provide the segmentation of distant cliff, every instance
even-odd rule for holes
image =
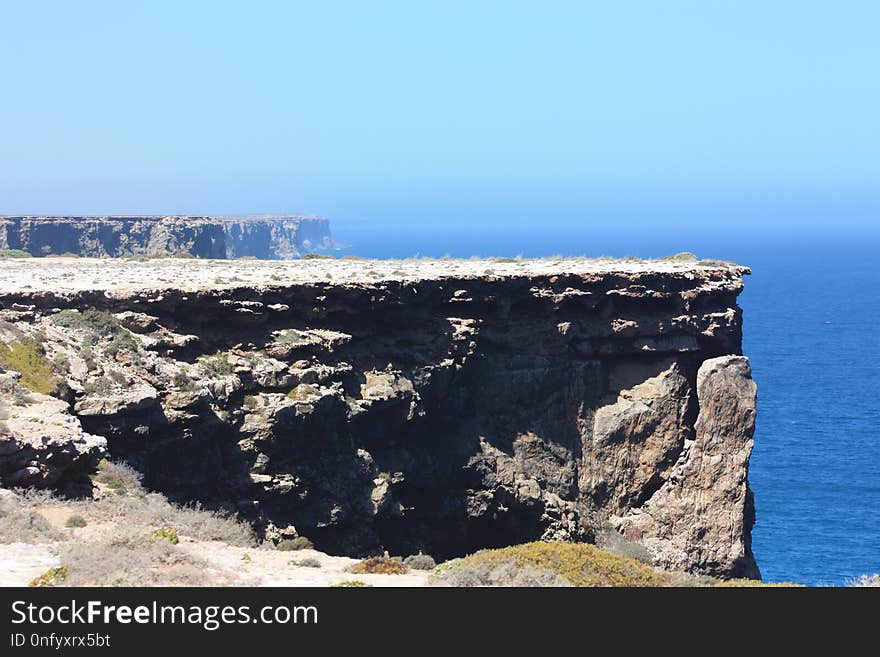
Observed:
[[[248,257],[267,259],[290,259],[312,251],[330,249],[333,245],[328,222],[325,218],[302,215],[219,217],[199,216],[0,216],[0,249],[19,249],[36,256],[71,254],[86,257],[119,257],[135,255],[172,255],[189,254],[195,257],[217,259]]]

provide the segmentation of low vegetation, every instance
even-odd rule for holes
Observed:
[[[212,376],[219,377],[224,377],[232,374],[234,370],[226,352],[219,352],[219,353],[199,358],[199,364],[203,371]]]
[[[321,568],[322,566],[321,562],[317,559],[313,558],[307,558],[300,560],[292,560],[287,563],[290,565],[301,567],[317,568]]]
[[[120,586],[199,585],[209,582],[204,565],[166,540],[151,540],[144,530],[132,530],[90,541],[75,541],[66,545],[60,555],[61,562],[68,571],[66,584],[78,586],[88,585],[97,586]]]
[[[0,249],[0,258],[30,258],[33,256],[31,254],[23,250],[17,249]]]
[[[696,255],[690,252],[684,251],[685,252],[680,252],[670,256],[666,256],[660,259],[665,261],[686,262],[696,262],[698,259]]]
[[[52,364],[47,358],[41,345],[34,340],[28,339],[9,343],[0,343],[0,364],[4,369],[16,371],[21,373],[20,384],[33,392],[50,395],[58,389],[59,382],[54,374]]]
[[[30,581],[28,587],[48,587],[55,586],[64,582],[68,579],[69,571],[67,566],[62,565],[55,567],[51,567],[44,573]]]
[[[306,334],[295,329],[286,329],[276,336],[274,340],[276,344],[287,345],[296,345],[303,344],[308,342]]]
[[[139,495],[144,493],[141,484],[141,475],[135,470],[126,464],[112,462],[103,458],[99,463],[95,473],[92,477],[92,483],[105,486],[118,495],[132,494]]]
[[[0,544],[5,544],[18,542],[34,544],[49,543],[63,539],[62,534],[50,524],[47,520],[28,505],[20,503],[18,496],[4,497],[0,501]]]
[[[306,549],[314,549],[314,546],[310,540],[303,536],[298,536],[292,539],[285,539],[281,541],[276,545],[276,549],[282,551],[296,551]]]
[[[179,536],[176,530],[170,527],[162,527],[155,530],[150,534],[150,541],[166,541],[173,545],[177,545],[179,542]]]
[[[65,522],[65,527],[70,528],[79,528],[86,527],[88,523],[84,517],[80,515],[71,515]]]
[[[388,557],[371,557],[362,560],[350,568],[352,573],[361,574],[405,574],[409,569],[399,560]]]
[[[301,259],[306,260],[330,260],[334,259],[332,255],[313,253],[306,253],[301,256]]]
[[[612,528],[608,527],[598,532],[596,542],[596,546],[608,552],[629,557],[650,565],[652,561],[651,556],[646,546],[640,542],[632,541],[627,541],[624,536]]]
[[[79,330],[86,334],[82,342],[84,347],[89,348],[99,346],[110,356],[115,356],[120,353],[138,353],[141,349],[141,345],[132,335],[129,331],[122,327],[114,315],[108,312],[94,309],[88,309],[82,312],[70,309],[65,309],[53,316],[51,321],[57,326]]]
[[[441,570],[436,574],[443,582],[455,586],[628,586],[647,587],[662,586],[668,583],[667,577],[654,571],[651,567],[632,558],[603,551],[591,545],[556,542],[534,542],[511,547],[482,551],[454,562],[447,568]]]
[[[355,588],[372,587],[372,585],[364,582],[360,580],[346,580],[330,585],[331,588]]]
[[[403,561],[403,565],[412,570],[433,570],[436,566],[435,560],[429,555],[420,552],[417,554],[408,556]]]

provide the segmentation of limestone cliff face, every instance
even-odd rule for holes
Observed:
[[[252,519],[269,538],[304,534],[325,551],[355,555],[386,549],[397,555],[423,551],[441,558],[539,538],[592,541],[611,529],[644,543],[658,565],[723,576],[758,576],[749,541],[754,512],[747,477],[755,412],[755,387],[741,351],[741,312],[736,304],[745,268],[698,267],[671,271],[620,271],[348,282],[281,283],[224,290],[162,290],[5,293],[0,315],[20,332],[40,330],[49,359],[67,358],[68,407],[88,435],[105,437],[110,455],[128,460],[144,472],[147,484],[177,499],[229,507]],[[65,309],[112,312],[111,328]]]
[[[223,259],[249,256],[266,259],[289,259],[312,251],[333,248],[327,219],[314,216],[288,216],[242,217],[142,216],[56,216],[0,216],[0,249],[21,249],[35,256],[71,254],[86,257],[117,257],[135,255],[172,255],[187,254],[202,258]]]

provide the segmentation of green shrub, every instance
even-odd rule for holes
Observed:
[[[46,572],[30,581],[28,587],[51,587],[64,582],[68,578],[69,574],[67,566],[61,564],[61,566],[49,568]]]
[[[23,341],[12,342],[8,344],[0,343],[0,365],[7,370],[13,370],[21,373],[20,384],[34,392],[44,394],[51,394],[57,390],[59,382],[54,375],[51,361],[46,358],[42,345],[31,339]]]
[[[96,473],[92,477],[93,482],[105,485],[118,495],[135,494],[143,494],[141,483],[141,475],[127,464],[119,462],[112,462],[103,458],[98,464]]]
[[[330,587],[335,588],[351,588],[372,587],[372,585],[364,582],[360,580],[346,580],[330,585]]]
[[[115,356],[122,352],[139,352],[141,348],[140,343],[123,327],[119,323],[115,316],[109,312],[90,309],[81,312],[71,309],[66,309],[52,316],[52,322],[58,326],[80,330],[86,334],[83,340],[83,346],[88,348],[101,345],[108,355]]]
[[[482,551],[459,560],[444,576],[463,567],[481,566],[484,572],[491,572],[494,565],[511,564],[517,568],[527,568],[551,571],[575,586],[663,586],[666,582],[666,577],[653,571],[649,566],[629,557],[609,553],[587,544],[556,542],[535,542],[499,549]]]
[[[302,332],[295,329],[286,329],[274,339],[275,343],[285,345],[298,344],[304,344],[308,342],[307,335]]]
[[[328,259],[333,259],[333,257],[329,255],[324,254],[312,253],[306,253],[301,256],[301,259],[305,260]]]
[[[456,587],[571,587],[572,583],[551,569],[519,565],[512,559],[494,562],[472,562],[464,561],[446,572],[439,581],[443,584]]]
[[[666,256],[660,259],[667,261],[688,262],[696,262],[698,259],[696,255],[690,252],[680,252],[670,256]]]
[[[71,309],[65,309],[54,315],[51,320],[57,326],[82,330],[102,336],[110,336],[122,330],[116,318],[110,313],[106,311],[100,311],[92,308],[82,311]]]
[[[303,536],[298,536],[292,539],[285,539],[279,542],[276,546],[276,550],[285,551],[296,551],[306,549],[314,549],[313,543],[307,538]]]
[[[72,515],[65,521],[65,526],[69,528],[81,528],[87,526],[87,522],[83,516],[79,515]]]
[[[175,529],[168,527],[163,527],[153,531],[150,535],[150,540],[154,541],[159,540],[164,540],[173,545],[179,544],[179,537],[177,532]]]
[[[388,557],[371,557],[362,560],[356,564],[351,568],[350,572],[358,574],[405,574],[409,569],[399,561]]]
[[[88,395],[94,395],[105,396],[111,393],[113,389],[113,382],[106,376],[101,376],[88,380],[83,386],[84,392]]]
[[[219,353],[199,358],[199,364],[204,371],[210,375],[221,377],[227,376],[233,373],[233,367],[228,358],[228,354],[224,352]]]
[[[173,386],[183,391],[193,391],[198,388],[197,384],[187,375],[187,373],[181,370],[174,373],[171,379]]]
[[[60,375],[65,376],[70,373],[70,362],[68,356],[62,352],[58,352],[53,357],[51,361],[51,365],[54,372]]]
[[[30,258],[33,256],[31,254],[25,251],[18,249],[0,249],[0,258]]]
[[[298,561],[290,560],[287,565],[297,566],[302,567],[319,568],[323,567],[320,561],[314,558],[306,558]]]
[[[417,554],[408,556],[403,561],[404,566],[413,570],[433,570],[436,566],[435,560],[429,555],[420,552]]]

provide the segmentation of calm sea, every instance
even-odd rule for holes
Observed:
[[[628,231],[601,229],[510,229],[500,233],[471,226],[377,230],[358,223],[334,224],[334,237],[347,247],[342,251],[370,257],[505,255],[544,256],[556,254],[657,257],[687,250],[702,257],[732,260],[753,267],[740,302],[745,314],[744,353],[750,357],[759,392],[759,415],[750,476],[758,512],[752,544],[765,581],[789,580],[809,584],[840,584],[860,574],[880,572],[880,295],[880,231],[850,234],[803,231],[640,229]]]

